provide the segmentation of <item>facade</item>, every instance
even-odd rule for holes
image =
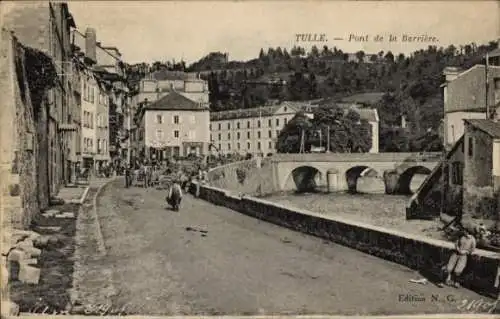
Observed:
[[[355,104],[347,103],[337,103],[338,106],[347,110],[351,110],[357,112],[362,120],[366,120],[370,124],[371,130],[372,145],[368,153],[379,153],[379,148],[380,140],[379,142],[380,135],[379,131],[380,127],[380,120],[378,114],[377,108],[372,108],[366,107],[361,104],[353,103]]]
[[[495,120],[483,119],[472,119],[470,120],[465,120],[463,181],[464,186],[463,199],[463,210],[464,214],[481,217],[492,217],[498,221],[499,213],[500,169],[500,123]]]
[[[72,89],[74,85],[71,74],[72,70],[72,51],[70,39],[71,29],[75,27],[74,21],[69,11],[66,3],[44,2],[17,3],[3,18],[3,27],[13,31],[19,42],[24,45],[44,52],[53,60],[57,70],[58,77],[57,86],[50,90],[43,102],[48,107],[43,107],[40,116],[47,121],[39,121],[37,131],[48,131],[48,140],[37,141],[45,149],[40,154],[40,162],[47,166],[40,168],[40,174],[46,175],[50,196],[55,196],[61,186],[69,183],[72,178],[77,158],[77,149],[73,146],[78,144],[78,125],[74,115],[80,112],[76,103],[72,103]]]
[[[81,142],[85,149],[81,162],[84,167],[96,169],[113,161],[117,164],[124,160],[121,150],[122,140],[126,138],[123,112],[128,102],[128,90],[125,84],[125,74],[120,52],[115,47],[104,47],[97,41],[96,32],[93,28],[87,28],[84,34],[74,29],[73,36],[73,45],[79,53],[80,63],[84,70],[85,75],[82,79],[82,89],[84,93],[81,99],[85,106],[81,117],[85,119],[84,129],[86,137],[82,137]]]
[[[246,154],[267,154],[276,152],[276,142],[280,132],[287,123],[300,111],[299,107],[286,102],[278,105],[267,106],[256,108],[214,112],[210,113],[210,140],[216,151],[223,154],[233,153]],[[305,111],[311,115],[311,108]]]
[[[141,81],[139,87],[139,93],[138,100],[141,102],[147,99],[149,102],[153,102],[173,92],[175,92],[197,103],[201,103],[208,107],[209,103],[209,97],[208,82],[199,78],[197,75],[198,74],[172,71],[159,71],[151,74]]]
[[[488,69],[488,91],[486,88],[486,69],[484,65],[476,65],[468,70],[463,71],[457,68],[447,68],[443,71],[446,78],[446,83],[442,85],[443,89],[444,103],[444,145],[449,149],[464,133],[464,119],[486,119],[486,102],[491,110],[498,109],[500,101],[500,66],[494,65],[490,65]]]
[[[176,92],[173,92],[152,103],[148,101],[142,103],[135,118],[135,123],[137,127],[133,140],[136,141],[136,155],[151,160],[163,160],[170,157],[184,157],[190,154],[201,155],[205,155],[208,153],[209,141],[209,125],[210,117],[208,107],[201,103],[197,103]]]

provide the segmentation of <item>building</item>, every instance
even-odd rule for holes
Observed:
[[[73,31],[73,46],[78,53],[80,64],[84,74],[81,85],[84,93],[82,97],[82,116],[84,120],[83,129],[85,133],[81,140],[84,149],[81,162],[84,167],[97,169],[102,166],[108,164],[113,160],[117,164],[123,160],[121,150],[122,140],[126,138],[126,128],[124,122],[123,110],[127,108],[128,98],[128,89],[125,84],[125,77],[124,66],[121,60],[121,55],[118,49],[114,47],[103,47],[96,39],[96,31],[91,28],[87,28],[84,34],[77,30]]]
[[[210,141],[218,153],[226,154],[230,153],[249,154],[267,154],[276,152],[276,143],[279,133],[283,128],[298,112],[302,110],[311,115],[312,107],[310,105],[300,108],[297,103],[289,102],[283,102],[281,104],[248,109],[243,109],[215,112],[211,112],[210,117]]]
[[[490,65],[488,69],[488,90],[486,83],[486,69],[485,65],[476,65],[469,69],[464,71],[458,68],[452,67],[445,68],[444,73],[447,81],[443,84],[444,110],[444,144],[448,150],[464,133],[464,119],[483,119],[487,118],[486,114],[487,104],[491,110],[498,109],[500,101],[500,64],[498,65]],[[494,62],[494,57],[489,61]]]
[[[153,102],[146,101],[141,103],[135,118],[135,124],[137,128],[132,139],[135,143],[136,152],[134,152],[139,158],[143,158],[151,160],[162,160],[172,157],[185,157],[191,154],[200,155],[205,155],[208,153],[209,141],[209,125],[210,121],[209,108],[203,103],[198,103],[176,92],[172,92]]]
[[[139,90],[139,95],[138,100],[141,102],[147,99],[148,101],[153,102],[173,92],[175,92],[197,103],[201,103],[208,108],[209,102],[209,97],[208,82],[199,78],[197,74],[174,71],[161,70],[150,74],[140,81]]]
[[[45,204],[48,204],[48,197],[57,195],[60,187],[71,182],[77,158],[75,145],[77,145],[79,138],[77,118],[74,114],[79,114],[78,104],[73,103],[72,89],[74,85],[71,73],[73,69],[72,62],[72,50],[70,38],[71,29],[75,27],[75,23],[66,3],[44,2],[24,2],[20,3],[13,3],[9,9],[2,17],[3,27],[13,31],[21,44],[42,51],[53,60],[57,70],[57,84],[43,100],[37,128],[38,132],[48,132],[48,139],[43,138],[43,134],[38,135],[41,139],[37,141],[43,150],[39,154],[39,161],[42,167],[39,168],[39,174],[46,177],[42,178],[42,185],[47,185],[49,195],[45,196]],[[41,193],[47,192],[42,188]]]
[[[500,166],[500,124],[498,120],[482,119],[470,119],[465,121],[464,148],[463,185],[463,210],[464,214],[480,217],[491,217],[500,222],[499,216]]]

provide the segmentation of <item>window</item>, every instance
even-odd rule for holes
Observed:
[[[212,124],[209,124],[209,130],[212,130]]]
[[[228,143],[228,150],[231,150],[231,145],[232,144]]]
[[[178,115],[175,115],[174,118],[174,124],[179,124],[180,121],[178,120],[180,120]]]
[[[240,129],[240,122],[237,122],[237,129]]]
[[[268,132],[268,137],[271,138],[272,138],[272,132],[270,129]]]
[[[237,132],[237,139],[240,139],[240,132]]]
[[[247,149],[249,150],[251,146],[250,142],[248,142],[247,145]]]
[[[210,141],[213,141],[212,136],[212,134],[210,134]]]
[[[280,121],[279,123],[279,118],[277,118],[276,121],[276,126],[279,126],[280,124],[279,125]]]
[[[221,140],[221,134],[219,132],[218,136],[218,140]]]
[[[271,127],[272,127],[272,121],[270,118],[268,121],[268,126]]]
[[[196,131],[194,130],[190,130],[188,133],[188,139],[193,140],[197,139],[196,138]]]
[[[174,138],[179,138],[179,132],[180,131],[176,130],[174,132]]]
[[[257,132],[258,138],[259,140],[261,137],[261,132],[259,131]]]
[[[229,132],[228,134],[228,140],[232,139],[231,138],[231,134]]]
[[[221,130],[221,123],[219,123],[218,126],[218,130]]]
[[[247,121],[247,128],[250,128],[250,121]]]
[[[288,120],[286,117],[284,120],[284,124],[287,125]]]
[[[250,139],[250,132],[247,132],[247,139]]]
[[[157,124],[161,124],[163,123],[163,119],[162,115],[157,115],[156,118],[156,122]]]
[[[239,151],[241,147],[240,143],[237,143],[237,148]]]
[[[277,130],[276,131],[276,137],[280,136],[279,135],[279,132],[281,131]]]
[[[469,157],[472,157],[473,155],[474,141],[473,137],[469,137],[468,144],[468,153]]]
[[[259,119],[257,123],[258,128],[262,127],[261,126],[261,122]]]
[[[451,165],[451,183],[455,185],[462,185],[463,183],[463,164],[460,162],[453,162]]]
[[[257,144],[258,150],[261,150],[261,144],[259,141]]]
[[[158,140],[162,140],[163,138],[163,131],[161,129],[157,129],[159,130],[156,130],[156,137]]]
[[[287,107],[285,105],[284,110],[284,112],[287,112]]]
[[[272,143],[273,142],[269,141],[268,146],[269,149],[272,149]]]
[[[227,124],[227,129],[230,130],[231,128],[231,126],[229,122]]]
[[[218,144],[218,149],[220,152],[221,148],[221,144]]]

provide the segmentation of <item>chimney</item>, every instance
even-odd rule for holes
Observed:
[[[91,28],[87,28],[85,32],[85,52],[86,56],[96,62],[97,62],[96,55],[96,33],[95,29]]]
[[[462,71],[460,68],[456,67],[446,67],[443,72],[443,73],[445,76],[447,82],[454,81],[452,80],[456,79],[461,72]]]

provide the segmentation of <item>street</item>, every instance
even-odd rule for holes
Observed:
[[[439,288],[432,284],[422,285],[407,282],[420,277],[414,271],[390,262],[341,246],[254,219],[226,208],[212,205],[188,195],[184,197],[180,212],[173,212],[165,206],[165,192],[154,189],[133,188],[125,189],[120,179],[107,187],[98,201],[98,213],[107,252],[101,266],[112,270],[117,295],[113,299],[113,307],[124,307],[131,314],[163,315],[168,314],[230,314],[234,315],[265,314],[344,314],[374,315],[460,312],[456,308],[462,300],[487,299],[465,289]],[[439,300],[431,300],[434,294]]]

